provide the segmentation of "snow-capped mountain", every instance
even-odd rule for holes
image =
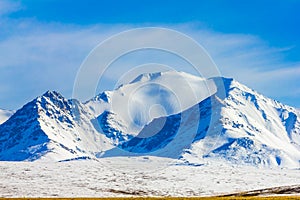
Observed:
[[[8,120],[0,126],[0,159],[16,161],[21,160],[62,160],[69,159],[88,158],[105,148],[108,144],[104,143],[106,139],[96,131],[91,121],[92,117],[88,109],[81,103],[75,100],[67,100],[58,93],[53,91],[48,91],[43,95],[35,99],[24,106],[19,110]]]
[[[0,126],[0,160],[64,160],[91,157],[127,156],[150,155],[177,158],[184,163],[201,163],[206,159],[223,159],[230,162],[257,165],[299,168],[300,154],[300,113],[294,108],[282,104],[274,100],[267,98],[232,79],[220,78],[205,79],[181,72],[170,71],[157,73],[143,74],[127,84],[123,84],[113,91],[105,91],[85,103],[81,103],[75,100],[67,100],[56,92],[48,92],[29,103],[19,110],[8,120]]]
[[[204,138],[194,142],[190,148],[181,156],[185,159],[195,161],[195,158],[201,159],[204,157],[222,158],[235,163],[245,163],[257,165],[274,166],[278,166],[294,168],[299,168],[300,160],[300,114],[296,109],[289,106],[284,105],[277,101],[268,98],[231,79],[223,79],[226,93],[226,98],[219,98],[217,94],[211,97],[214,106],[210,126]]]
[[[182,72],[169,71],[165,72],[161,72],[145,74],[142,74],[128,84],[119,86],[115,91],[107,91],[102,93],[85,104],[95,111],[96,116],[101,115],[97,118],[103,122],[99,125],[105,125],[104,121],[108,121],[117,132],[121,132],[126,135],[138,135],[141,130],[149,123],[156,118],[163,117],[179,113],[189,108],[215,93],[217,90],[213,80],[208,80]]]
[[[134,155],[153,155],[170,157],[174,158],[179,157],[184,161],[192,163],[198,162],[202,162],[203,158],[221,158],[234,163],[243,163],[268,166],[283,166],[296,168],[299,167],[300,155],[300,129],[299,112],[295,109],[268,98],[243,85],[232,79],[220,78],[212,78],[207,81],[212,81],[217,87],[219,91],[210,95],[205,99],[200,101],[195,105],[190,104],[188,109],[166,114],[162,112],[163,117],[151,119],[153,121],[144,123],[137,136],[133,137],[127,129],[127,123],[117,112],[107,111],[103,112],[98,118],[102,131],[110,138],[114,140],[118,147],[105,152],[103,156]],[[166,80],[169,76],[173,76],[173,72],[159,73],[142,75],[126,86],[128,89],[132,83],[139,84],[155,80],[159,78]],[[111,91],[101,95],[108,104],[112,101],[115,91]],[[185,76],[185,74],[181,74],[188,83],[191,76]],[[151,97],[144,98],[143,95],[137,95],[140,99],[144,100]],[[145,110],[149,110],[149,106],[145,106]],[[175,101],[169,101],[168,105],[173,103]],[[176,81],[166,81],[168,82],[176,83]]]
[[[295,109],[268,98],[231,79],[221,78],[210,79],[217,83],[218,88],[225,89],[225,96],[223,91],[219,91],[196,105],[180,113],[156,119],[142,129],[141,134],[154,135],[150,137],[135,137],[123,142],[116,148],[105,152],[104,156],[133,155],[152,155],[170,157],[174,158],[179,157],[186,163],[201,163],[206,158],[210,158],[223,159],[230,162],[269,166],[278,166],[295,168],[299,168],[300,154],[300,129],[299,112]],[[109,129],[102,129],[108,133],[114,128],[110,125]],[[117,135],[122,135],[119,131]]]
[[[7,119],[13,115],[14,111],[8,110],[6,110],[0,109],[0,124],[4,123]]]

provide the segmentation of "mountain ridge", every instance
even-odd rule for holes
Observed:
[[[76,109],[78,113],[83,111],[80,109],[84,106],[79,102],[75,100],[67,100],[60,93],[53,91],[47,91],[47,92],[28,103],[16,112],[13,116],[0,126],[0,138],[1,142],[0,151],[0,159],[13,161],[24,160],[32,161],[42,158],[45,160],[59,160],[70,159],[78,157],[92,157],[92,149],[96,152],[100,151],[99,143],[104,140],[94,129],[90,122],[86,119],[89,113],[84,110],[79,117],[72,112]],[[84,129],[90,130],[83,133],[78,125],[84,121]],[[72,108],[72,106],[76,106],[77,108]]]
[[[68,100],[55,91],[49,91],[27,104],[4,123],[0,125],[0,160],[12,160],[12,154],[16,155],[18,153],[23,155],[14,160],[52,160],[56,161],[80,158],[90,158],[116,156],[128,156],[151,155],[175,158],[184,163],[202,163],[207,158],[224,160],[233,163],[240,163],[253,165],[274,166],[293,168],[299,168],[300,154],[300,115],[298,110],[266,97],[230,78],[212,78],[206,80],[174,72],[158,73],[152,76],[142,75],[129,84],[121,86],[113,91],[105,91],[85,103],[74,100]],[[173,83],[174,78],[181,80],[182,87],[189,92],[197,92],[217,88],[217,90],[202,96],[196,93],[194,101],[185,101],[186,107],[170,112],[164,111],[170,103],[175,105],[171,91],[166,89]],[[136,88],[143,89],[137,93],[132,93],[134,99],[145,101],[144,107],[137,107],[134,111],[139,114],[147,110],[143,115],[149,115],[147,120],[135,122],[133,118],[127,118],[117,109],[112,109],[112,103],[125,102],[123,97]],[[141,127],[135,131],[129,124],[130,119]],[[148,100],[154,94],[165,95],[163,100],[159,95],[152,100]],[[207,82],[211,88],[206,88]],[[33,136],[38,135],[38,140]],[[158,80],[162,82],[154,82]]]

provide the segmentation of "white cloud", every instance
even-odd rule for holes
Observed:
[[[21,2],[15,1],[1,0],[0,3],[0,17],[7,14],[20,10],[22,7],[20,3]]]
[[[12,109],[19,107],[29,100],[49,89],[60,90],[66,97],[71,97],[74,79],[81,63],[91,50],[100,42],[114,34],[133,27],[129,25],[104,25],[80,26],[61,24],[45,24],[32,20],[11,20],[1,23],[0,27],[7,30],[5,35],[0,36],[0,102],[4,104],[0,106]],[[224,76],[232,77],[259,91],[264,94],[269,95],[280,100],[287,96],[294,99],[300,96],[299,92],[295,94],[300,85],[297,80],[300,69],[298,63],[285,63],[282,56],[282,51],[288,51],[288,48],[278,48],[270,47],[263,41],[256,36],[240,34],[224,34],[205,29],[189,24],[167,25],[167,27],[186,33],[200,43],[210,54]],[[157,52],[148,56],[142,53],[124,59],[120,59],[106,76],[106,80],[116,83],[119,77],[131,68],[135,66],[151,62],[157,62],[171,66],[177,66],[180,70],[184,70],[190,66],[169,55],[161,55]],[[11,5],[5,9],[1,8],[0,13],[8,13],[18,8]]]

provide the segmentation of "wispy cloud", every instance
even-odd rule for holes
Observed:
[[[7,19],[0,24],[1,29],[7,29],[6,34],[0,34],[0,97],[1,107],[12,109],[19,107],[32,98],[49,89],[60,90],[66,97],[71,97],[74,80],[80,65],[89,52],[98,44],[112,35],[127,29],[137,27],[137,25],[104,25],[98,24],[87,26],[81,26],[55,23],[47,24],[30,19]],[[285,102],[300,106],[295,100],[300,97],[299,92],[295,94],[300,85],[297,79],[300,74],[300,68],[298,63],[288,63],[284,61],[283,52],[288,51],[290,47],[271,47],[259,38],[253,35],[220,33],[192,24],[176,24],[172,25],[159,25],[180,31],[192,37],[208,51],[224,76],[232,77],[265,94],[282,101],[288,96],[290,100]],[[108,84],[117,82],[118,78],[131,68],[145,63],[154,62],[177,67],[182,70],[188,67],[185,63],[169,55],[158,55],[162,52],[151,53],[148,57],[143,54],[130,55],[114,63],[111,73],[107,73],[106,80]],[[5,8],[0,5],[0,16],[21,8],[19,4],[6,1],[1,1]]]
[[[1,0],[0,3],[0,17],[8,14],[19,10],[22,9],[21,3],[17,1],[11,1],[5,0]]]

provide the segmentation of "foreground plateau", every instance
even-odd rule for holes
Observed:
[[[0,185],[2,197],[108,197],[135,196],[213,196],[273,187],[300,185],[300,176],[299,169],[275,169],[259,168],[251,166],[241,166],[225,164],[222,162],[211,160],[204,163],[200,166],[183,165],[174,160],[152,157],[116,157],[114,158],[104,158],[97,160],[92,160],[61,162],[0,162]]]

